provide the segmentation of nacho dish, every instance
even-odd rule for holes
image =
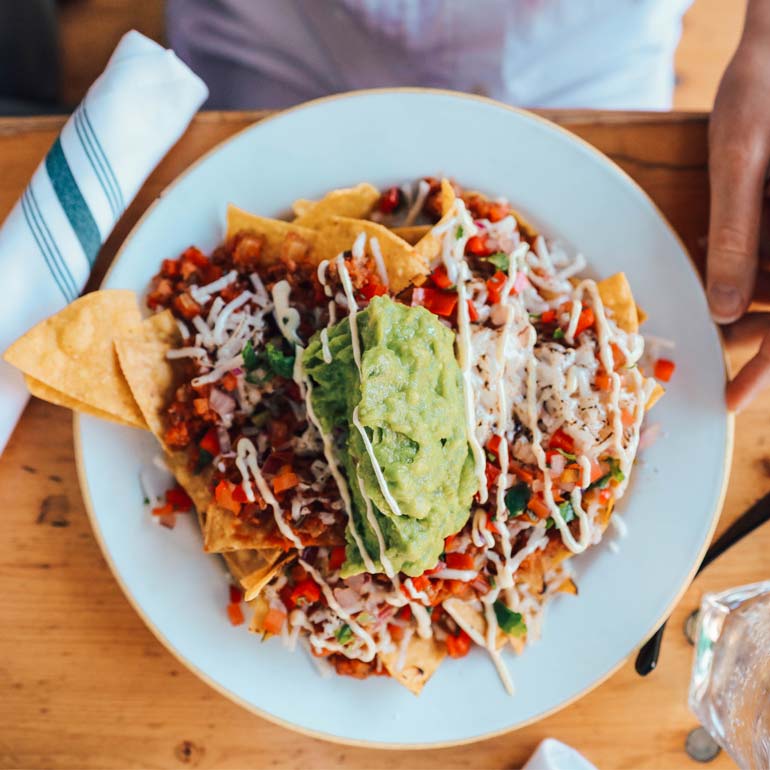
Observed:
[[[24,372],[32,394],[64,406],[153,432],[178,485],[150,503],[157,520],[171,527],[179,512],[197,511],[205,552],[222,555],[233,578],[228,612],[234,625],[242,622],[245,601],[255,635],[306,648],[323,671],[354,676],[387,675],[417,694],[445,657],[463,658],[474,645],[485,649],[509,692],[514,691],[503,651],[519,653],[540,634],[544,606],[558,594],[578,594],[569,558],[599,544],[613,516],[613,508],[627,490],[647,411],[662,393],[675,365],[650,354],[638,329],[644,317],[622,272],[598,281],[584,277],[586,260],[541,235],[503,199],[492,199],[446,180],[428,178],[382,191],[367,183],[294,204],[291,220],[265,218],[229,206],[225,241],[209,255],[194,246],[163,260],[141,304],[131,291],[107,290],[88,294],[14,343],[4,357]]]

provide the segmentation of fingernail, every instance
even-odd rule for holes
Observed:
[[[722,284],[718,283],[711,286],[708,293],[710,307],[715,314],[732,320],[741,313],[742,306],[740,294],[736,288],[728,284]]]

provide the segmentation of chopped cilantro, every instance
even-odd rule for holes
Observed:
[[[194,472],[196,475],[201,473],[204,468],[211,463],[213,459],[213,455],[205,449],[201,448],[200,447],[197,461]]]
[[[242,353],[245,369],[250,372],[258,367],[258,360],[251,340],[249,340],[244,347]]]
[[[509,256],[502,252],[497,252],[485,258],[489,262],[499,270],[507,273],[509,269]]]
[[[527,626],[521,614],[511,610],[503,603],[499,599],[494,602],[493,606],[498,625],[506,635],[521,636],[527,632]]]
[[[268,365],[273,372],[278,375],[288,379],[292,379],[295,360],[295,356],[285,354],[280,348],[272,342],[268,342],[265,349],[265,353]]]
[[[463,237],[464,231],[463,227],[461,225],[457,227],[456,234],[456,238],[459,239]]]
[[[577,458],[575,454],[567,452],[561,448],[557,448],[557,450],[556,451],[560,453],[565,458],[574,462]]]
[[[353,632],[348,624],[344,624],[339,628],[335,632],[335,637],[340,644],[344,645],[348,643],[353,637]]]
[[[486,452],[487,458],[488,460],[493,463],[497,461],[497,459],[496,455],[489,451]]]
[[[146,506],[150,504],[150,502],[149,498],[145,496],[143,499],[143,504]]]
[[[548,517],[546,520],[546,531],[552,529],[555,525],[554,521],[552,517]]]
[[[565,523],[568,523],[575,519],[575,512],[572,505],[570,501],[565,501],[559,505],[559,509],[561,516]]]
[[[553,335],[553,339],[555,340],[559,340],[564,338],[565,337],[565,333],[563,329],[560,327],[558,327],[554,330]]]
[[[511,515],[515,517],[521,515],[525,510],[531,496],[531,492],[527,485],[523,483],[519,483],[508,491],[505,496],[505,503],[507,508]]]

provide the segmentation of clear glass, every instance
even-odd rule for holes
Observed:
[[[770,766],[770,580],[715,594],[705,594],[701,605],[695,639],[695,654],[689,696],[690,707],[705,728],[744,770],[767,770]]]

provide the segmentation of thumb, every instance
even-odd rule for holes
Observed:
[[[726,130],[713,130],[709,148],[710,184],[710,215],[707,262],[707,287],[709,304],[714,319],[720,323],[732,322],[744,313],[752,298],[757,266],[757,256],[764,183],[767,166],[767,142],[752,130],[741,135],[738,121],[729,123]]]

